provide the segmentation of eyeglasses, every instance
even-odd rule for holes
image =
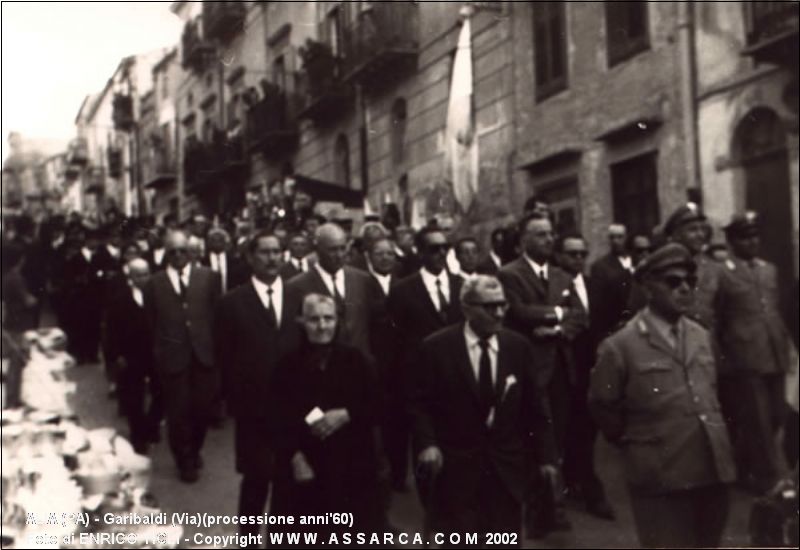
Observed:
[[[633,246],[632,251],[636,253],[650,253],[652,249],[650,248],[652,247],[634,247]]]
[[[500,309],[506,310],[508,307],[508,302],[504,301],[497,301],[495,302],[469,302],[466,304],[475,307],[480,307],[488,311]]]
[[[430,253],[434,253],[443,252],[447,251],[450,247],[446,244],[430,244],[426,246],[426,250]]]
[[[661,281],[667,285],[670,289],[675,290],[682,286],[685,282],[690,288],[696,288],[698,278],[694,275],[689,275],[685,277],[674,275],[667,275],[660,278]]]
[[[567,256],[575,258],[585,258],[589,255],[587,251],[566,251],[563,253]]]
[[[177,254],[178,253],[187,254],[188,252],[188,248],[171,248],[169,251],[169,253]]]

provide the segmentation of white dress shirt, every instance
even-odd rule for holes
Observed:
[[[81,250],[81,252],[83,256],[87,262],[91,262],[92,257],[93,255],[92,251],[88,248],[84,246]]]
[[[162,264],[165,253],[165,248],[158,248],[153,251],[153,258],[154,262],[157,266]]]
[[[253,276],[251,281],[265,309],[269,309],[270,305],[270,301],[267,289],[271,288],[273,292],[271,297],[272,301],[272,307],[275,313],[278,328],[280,328],[282,314],[283,284],[280,276],[276,277],[272,284],[268,285]]]
[[[453,274],[458,274],[461,270],[460,263],[457,258],[454,248],[450,248],[448,252],[446,257],[447,267],[448,271]]]
[[[297,269],[301,272],[306,272],[308,269],[308,264],[306,259],[302,258],[298,259],[293,257],[289,257],[289,262]]]
[[[589,300],[588,293],[584,277],[582,273],[576,276],[573,280],[574,285],[579,298],[583,305],[583,306],[587,313],[589,312]]]
[[[110,244],[106,244],[106,248],[109,253],[113,258],[118,259],[120,258],[120,249]]]
[[[481,353],[480,338],[471,328],[468,322],[465,325],[464,332],[469,356],[473,372],[475,376],[476,380],[480,381],[480,361]],[[497,377],[497,361],[499,344],[497,336],[494,335],[487,339],[488,343],[488,351],[490,359],[491,371],[491,375],[493,386],[496,385]]]
[[[439,301],[438,291],[436,281],[440,281],[441,290],[446,300],[450,298],[449,277],[446,269],[442,270],[438,276],[434,275],[424,268],[420,270],[422,280],[437,311],[441,312],[446,304],[440,304]]]
[[[498,255],[493,251],[489,251],[491,252],[489,254],[491,259],[497,267],[498,268],[502,267],[502,262]]]
[[[182,281],[185,288],[188,289],[189,285],[191,268],[191,261],[182,269],[180,273],[174,268],[172,266],[168,266],[166,270],[168,276],[177,295],[181,296],[180,285],[180,281]]]
[[[391,284],[391,274],[386,275],[382,275],[375,272],[371,270],[372,275],[374,276],[380,285],[384,293],[384,295],[388,296],[390,290]]]
[[[345,297],[345,288],[344,273],[343,269],[339,269],[333,277],[318,264],[315,264],[315,268],[320,275],[323,281],[330,292],[331,296],[335,296],[334,287],[334,283],[340,296],[343,298]]]
[[[219,273],[222,281],[222,286],[223,290],[227,290],[227,256],[225,252],[217,253],[211,252],[209,256],[211,269],[215,272]]]
[[[144,307],[143,293],[141,289],[129,282],[132,293],[133,298],[139,307]]]
[[[618,260],[624,269],[632,273],[634,270],[632,259],[630,256],[617,256]]]

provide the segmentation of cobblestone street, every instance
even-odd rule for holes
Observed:
[[[218,515],[231,515],[236,513],[240,477],[235,472],[233,452],[233,423],[229,418],[221,429],[210,429],[203,451],[205,465],[200,480],[195,484],[184,484],[179,481],[165,440],[151,449],[150,455],[153,460],[151,490],[161,503],[162,509],[170,515],[174,512],[202,512]],[[572,532],[556,533],[538,541],[524,540],[524,548],[636,548],[637,542],[620,470],[612,448],[600,440],[597,456],[604,466],[600,472],[617,515],[616,522],[601,521],[570,505],[569,518],[573,525]],[[73,372],[74,379],[78,382],[77,411],[84,424],[90,428],[112,426],[124,434],[126,430],[124,420],[116,415],[116,402],[108,397],[102,365],[76,367]],[[392,523],[402,531],[412,533],[420,532],[422,516],[415,493],[410,491],[404,494],[395,494],[391,514]],[[724,547],[741,547],[747,545],[747,528],[748,498],[738,490],[734,495],[732,508],[723,542]],[[207,530],[185,525],[184,539],[194,540],[194,535],[201,532],[205,535],[232,534],[236,532],[233,526],[221,526]]]

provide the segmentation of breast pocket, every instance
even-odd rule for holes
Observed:
[[[637,364],[630,380],[630,392],[632,397],[635,396],[649,400],[666,395],[671,389],[675,387],[676,381],[677,371],[671,361],[659,359],[659,360],[648,361]]]

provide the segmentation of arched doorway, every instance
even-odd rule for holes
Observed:
[[[744,177],[744,208],[759,212],[761,227],[761,254],[763,258],[775,264],[778,270],[781,301],[787,323],[797,312],[797,304],[792,304],[792,290],[795,284],[793,241],[792,203],[789,160],[786,142],[786,131],[780,119],[774,111],[766,108],[756,108],[748,113],[740,122],[734,134],[733,151],[735,159],[742,169]]]

